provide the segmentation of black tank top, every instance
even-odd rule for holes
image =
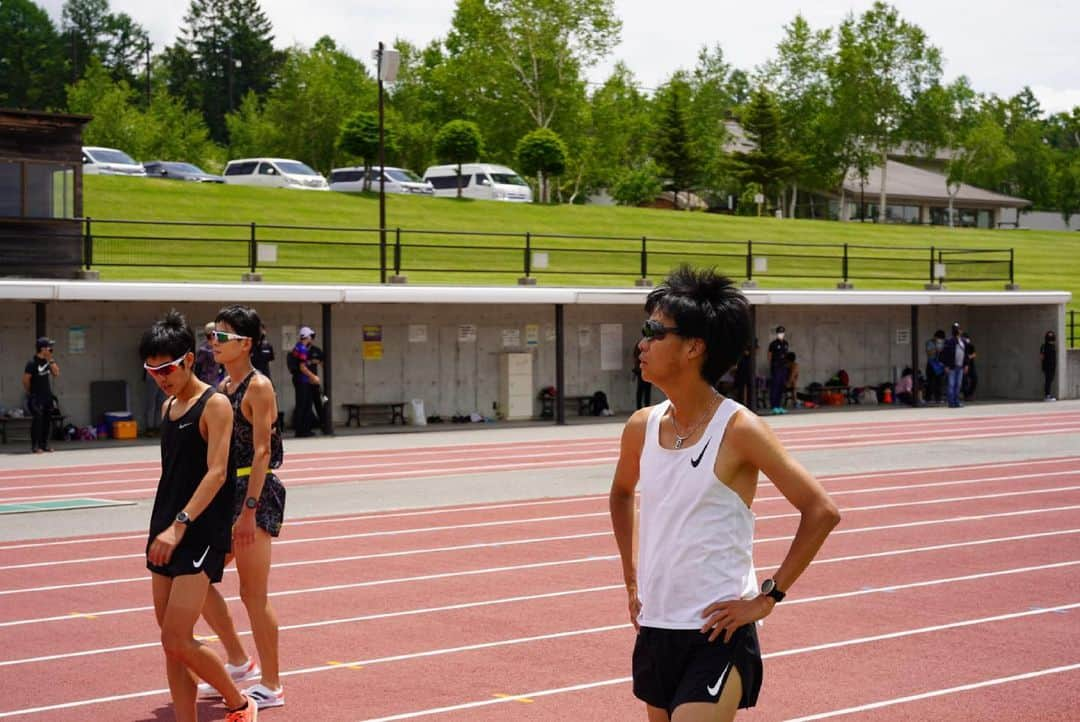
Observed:
[[[200,397],[179,419],[172,420],[169,415],[175,398],[170,400],[161,424],[161,455],[162,471],[151,516],[149,535],[150,541],[175,521],[175,517],[189,501],[208,471],[207,458],[208,443],[202,437],[199,428],[201,417],[207,401],[216,390],[209,388]],[[230,463],[225,482],[206,509],[190,524],[181,542],[181,546],[210,547],[227,552],[231,549],[232,508],[235,483],[235,467]]]

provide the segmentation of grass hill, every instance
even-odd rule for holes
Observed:
[[[715,265],[736,279],[745,277],[746,240],[755,242],[755,254],[769,256],[769,270],[754,277],[763,288],[833,288],[840,277],[841,244],[852,244],[851,255],[865,259],[850,266],[855,288],[921,288],[928,274],[929,248],[1015,250],[1015,278],[1024,290],[1067,290],[1080,297],[1080,233],[1004,230],[957,229],[744,217],[631,208],[590,206],[545,206],[387,195],[387,228],[454,231],[464,235],[403,233],[403,271],[412,283],[512,283],[521,275],[525,233],[600,236],[595,240],[535,238],[532,249],[548,252],[551,272],[538,272],[543,285],[630,285],[639,274],[640,237],[649,238],[650,277],[657,279],[680,259]],[[277,264],[259,264],[266,281],[369,283],[378,281],[377,233],[271,229],[272,225],[373,229],[378,227],[378,196],[298,191],[97,176],[87,176],[84,189],[84,214],[96,219],[256,224],[259,241],[279,241]],[[238,280],[247,259],[249,228],[203,228],[158,225],[124,226],[94,221],[94,263],[155,264],[99,267],[103,279]],[[1000,290],[1002,281],[950,284],[955,289]],[[788,243],[831,244],[830,248],[806,249],[773,245]],[[506,237],[469,236],[468,232],[506,233]],[[305,240],[306,246],[283,243]],[[305,271],[294,266],[322,267]]]

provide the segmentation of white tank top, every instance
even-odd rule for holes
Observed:
[[[699,629],[704,622],[702,611],[713,602],[758,596],[752,557],[754,516],[739,495],[714,475],[715,462],[729,421],[743,406],[727,398],[718,407],[697,444],[677,450],[663,448],[659,441],[659,425],[670,404],[665,400],[650,412],[640,464],[639,488],[640,494],[638,592],[642,605],[638,620],[642,626],[671,629]]]

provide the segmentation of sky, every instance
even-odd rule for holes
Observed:
[[[1053,0],[893,0],[903,19],[920,26],[944,55],[947,81],[966,74],[975,90],[1007,97],[1030,85],[1046,112],[1069,111],[1080,102],[1080,3]],[[871,6],[871,0],[771,0],[759,3],[709,0],[614,0],[615,11],[623,24],[621,41],[609,58],[588,71],[589,81],[602,82],[618,59],[624,61],[645,89],[658,86],[678,68],[693,68],[700,47],[719,45],[730,64],[749,71],[771,58],[786,26],[800,11],[814,29],[835,27],[850,13],[859,14]],[[389,45],[398,37],[420,46],[447,34],[456,2],[447,0],[263,0],[260,4],[274,25],[276,46],[311,45],[322,35],[330,35],[339,45],[366,62],[380,39]],[[188,6],[187,0],[159,0],[151,13],[145,0],[110,0],[111,10],[126,12],[148,29],[157,49],[172,43]],[[63,0],[37,0],[58,23]]]

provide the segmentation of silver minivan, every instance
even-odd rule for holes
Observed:
[[[416,194],[430,196],[434,195],[434,187],[411,170],[393,167],[386,167],[381,170],[385,192],[390,193]],[[364,190],[365,169],[359,166],[333,169],[330,176],[330,189],[334,191],[357,192]],[[370,191],[379,192],[380,166],[372,166],[370,173]]]
[[[232,184],[305,190],[329,190],[326,179],[314,170],[302,162],[290,159],[274,158],[255,158],[251,159],[240,159],[229,161],[223,173],[226,184]]]

